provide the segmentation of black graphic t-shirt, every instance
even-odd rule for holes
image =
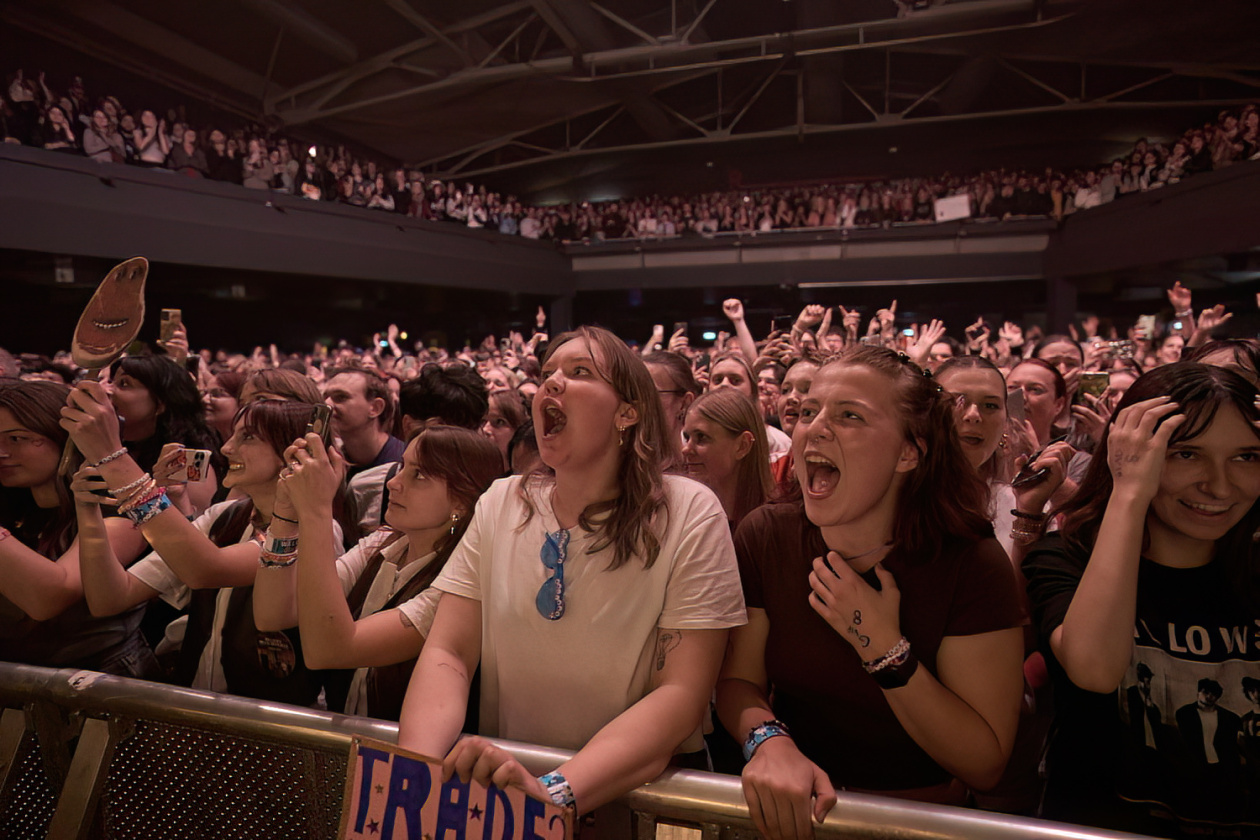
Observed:
[[[1057,536],[1039,543],[1024,562],[1034,617],[1055,684],[1056,721],[1047,756],[1048,785],[1043,815],[1049,818],[1169,836],[1260,837],[1260,610],[1247,606],[1230,585],[1219,560],[1199,568],[1175,569],[1142,559],[1139,571],[1134,646],[1129,668],[1118,690],[1102,696],[1073,686],[1049,650],[1048,637],[1062,622],[1089,558],[1074,556]]]

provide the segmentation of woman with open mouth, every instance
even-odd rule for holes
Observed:
[[[120,441],[118,419],[101,384],[85,380],[72,390],[61,420],[88,463],[73,480],[82,548],[80,562],[85,598],[94,616],[114,615],[160,597],[175,608],[188,610],[187,628],[174,665],[174,680],[190,687],[301,705],[315,705],[323,688],[322,679],[303,665],[300,643],[295,633],[261,633],[254,627],[251,590],[256,576],[295,559],[296,542],[272,536],[267,529],[275,516],[295,517],[277,509],[277,489],[285,449],[302,434],[312,419],[312,406],[292,401],[262,400],[247,404],[238,412],[232,437],[221,447],[228,464],[223,486],[242,490],[246,498],[214,505],[191,523],[174,507],[164,489],[132,459]],[[135,524],[125,544],[95,539],[105,528],[99,505],[112,504]],[[329,538],[337,554],[342,553],[340,527]],[[155,550],[133,564],[129,562],[150,546]],[[104,498],[91,491],[104,488],[110,495]]]
[[[987,519],[987,491],[953,436],[953,402],[902,353],[859,345],[816,371],[792,438],[800,500],[763,507],[746,517],[735,535],[750,623],[735,632],[717,688],[717,708],[726,729],[745,745],[744,790],[757,829],[768,838],[809,837],[811,817],[820,822],[835,801],[835,786],[954,805],[965,801],[967,788],[986,789],[998,782],[1013,746],[1022,692],[1020,611],[1014,575]]]
[[[1247,704],[1243,682],[1260,676],[1260,650],[1255,643],[1260,619],[1260,577],[1256,560],[1256,534],[1260,532],[1260,419],[1254,386],[1232,370],[1187,361],[1159,367],[1138,378],[1123,397],[1077,494],[1062,508],[1062,530],[1034,545],[1024,565],[1039,636],[1055,681],[1056,729],[1049,743],[1044,817],[1164,836],[1246,836],[1260,817],[1260,794],[1246,777],[1239,749],[1240,713]]]
[[[543,467],[496,482],[478,502],[466,535],[433,585],[444,593],[409,687],[400,723],[399,744],[422,754],[444,756],[448,771],[483,783],[512,784],[585,813],[654,778],[672,762],[695,767],[702,742],[701,726],[731,627],[744,623],[744,610],[726,515],[712,491],[683,477],[662,474],[670,449],[657,388],[642,360],[611,332],[586,326],[553,340],[542,365],[542,385],[531,406]],[[483,737],[459,738],[472,674],[480,663],[480,734],[576,750],[573,759],[538,779]]]

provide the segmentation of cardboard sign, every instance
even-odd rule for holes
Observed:
[[[339,835],[344,840],[546,840],[567,840],[573,835],[572,812],[553,803],[534,798],[517,788],[484,787],[474,782],[462,783],[456,775],[442,783],[442,763],[402,749],[395,745],[369,739],[353,739]]]

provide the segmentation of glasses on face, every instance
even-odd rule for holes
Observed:
[[[545,540],[540,552],[540,558],[544,566],[552,573],[543,583],[536,596],[536,607],[540,615],[546,619],[553,621],[560,619],[565,612],[563,564],[567,557],[567,551],[570,535],[568,530],[561,529],[553,533],[547,533]]]

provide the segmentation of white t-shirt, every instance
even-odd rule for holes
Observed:
[[[597,535],[573,528],[564,567],[565,614],[555,622],[541,616],[534,602],[541,585],[552,575],[539,559],[546,533],[559,530],[550,502],[552,483],[538,478],[529,491],[536,512],[524,526],[526,510],[517,490],[521,477],[500,479],[480,498],[467,532],[433,587],[481,602],[482,629],[480,721],[482,734],[561,748],[580,749],[597,731],[650,692],[658,628],[688,630],[732,628],[747,623],[742,591],[726,514],[712,491],[687,477],[664,476],[667,511],[658,560],[649,570],[636,558],[614,571],[608,570],[612,549],[586,554]],[[694,751],[701,747],[699,728],[678,751]]]
[[[432,552],[400,568],[398,563],[405,558],[409,541],[404,537],[382,549],[382,561],[360,611],[360,618],[380,611],[383,605],[436,558],[436,553]],[[337,560],[337,572],[345,594],[349,595],[366,569],[368,561],[393,532],[382,530],[368,536]],[[430,587],[400,605],[398,609],[422,638],[428,635],[441,593]],[[350,685],[345,714],[367,715],[367,668],[359,668],[355,672]]]
[[[223,693],[228,690],[221,662],[221,639],[228,603],[233,591],[233,587],[225,587],[218,590],[211,633],[200,658],[198,668],[191,687]],[[165,562],[157,552],[153,551],[128,568],[129,573],[158,592],[160,598],[177,609],[183,610],[189,605],[192,591]],[[191,523],[202,533],[208,535],[214,523],[235,501],[225,501],[212,506]],[[334,554],[340,554],[343,547],[343,537],[341,527],[334,521],[333,526]],[[249,541],[254,538],[254,528],[246,526],[237,544]],[[181,617],[171,624],[186,622],[186,617]]]

